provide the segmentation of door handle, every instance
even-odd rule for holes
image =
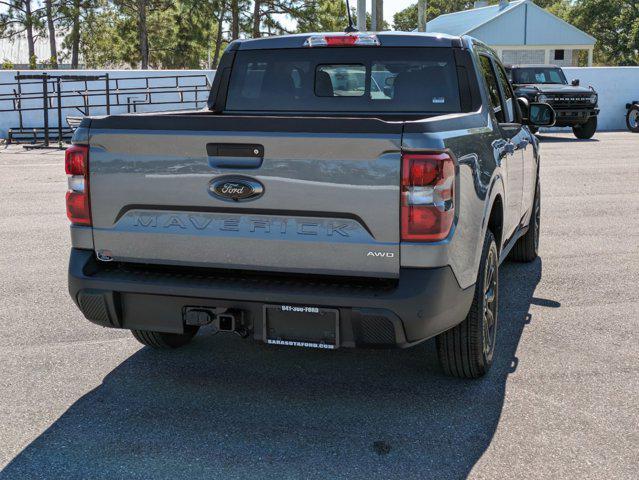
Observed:
[[[511,155],[515,153],[516,149],[516,148],[515,144],[509,141],[509,142],[506,143],[503,148],[504,153],[509,154]]]
[[[515,150],[515,145],[511,141],[507,141],[503,139],[500,139],[493,142],[493,148],[497,149],[501,155],[505,155],[510,154],[510,155],[514,154]]]
[[[262,166],[264,155],[264,149],[263,145],[255,144],[216,143],[215,143],[209,143],[206,146],[209,165],[213,168],[255,169]]]

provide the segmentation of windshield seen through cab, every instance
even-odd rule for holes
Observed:
[[[514,68],[512,72],[512,80],[514,84],[567,84],[566,78],[563,72],[560,68],[536,67],[530,67],[526,68]]]

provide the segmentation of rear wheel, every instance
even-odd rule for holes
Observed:
[[[486,374],[492,365],[495,346],[498,312],[498,277],[499,263],[497,246],[492,232],[487,231],[483,247],[479,271],[472,306],[465,320],[456,327],[437,336],[436,341],[439,360],[446,374],[461,378],[477,378]]]
[[[573,127],[573,132],[575,136],[579,139],[591,139],[596,132],[597,128],[597,117],[593,116],[584,124]]]
[[[134,337],[141,343],[146,346],[156,349],[174,349],[188,344],[197,333],[200,328],[196,326],[184,326],[184,334],[178,334],[152,331],[136,330],[131,330]]]
[[[635,104],[629,109],[627,114],[626,119],[627,126],[630,131],[635,133],[639,133],[639,105]]]
[[[535,197],[533,205],[533,212],[530,219],[527,233],[520,238],[514,246],[511,252],[511,259],[520,262],[532,262],[537,259],[540,240],[540,227],[541,205],[541,199],[539,179],[537,179],[537,184],[535,193]]]

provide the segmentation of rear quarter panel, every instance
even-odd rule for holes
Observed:
[[[451,116],[451,125],[457,124],[458,128],[440,130],[435,122],[447,121],[441,117],[432,120],[433,128],[429,127],[428,121],[407,125],[403,138],[403,149],[445,150],[449,152],[456,162],[457,168],[456,199],[456,217],[453,229],[446,240],[435,243],[413,243],[403,242],[401,246],[401,262],[403,267],[437,267],[450,265],[461,287],[466,288],[475,284],[481,253],[491,207],[497,195],[504,196],[502,172],[492,144],[501,137],[497,125],[493,124],[490,116],[486,112]]]

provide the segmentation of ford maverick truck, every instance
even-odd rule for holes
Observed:
[[[598,103],[598,95],[592,87],[581,87],[579,80],[575,79],[569,84],[562,69],[552,65],[513,65],[506,68],[515,89],[515,95],[525,98],[531,102],[541,102],[551,105],[556,112],[556,127],[571,127],[575,136],[580,139],[591,139],[596,132],[599,112]]]
[[[69,270],[69,295],[88,320],[105,327],[129,329],[142,344],[157,348],[174,348],[187,344],[203,325],[213,332],[230,332],[269,344],[331,349],[354,347],[410,347],[434,336],[445,373],[471,379],[485,374],[493,361],[498,320],[499,266],[506,258],[529,262],[537,259],[540,215],[539,146],[528,125],[552,125],[555,113],[548,105],[525,101],[525,118],[502,66],[491,49],[468,37],[388,32],[383,33],[309,34],[234,41],[226,50],[217,71],[206,110],[184,112],[120,115],[83,119],[65,156],[69,187],[66,199],[72,242]]]

